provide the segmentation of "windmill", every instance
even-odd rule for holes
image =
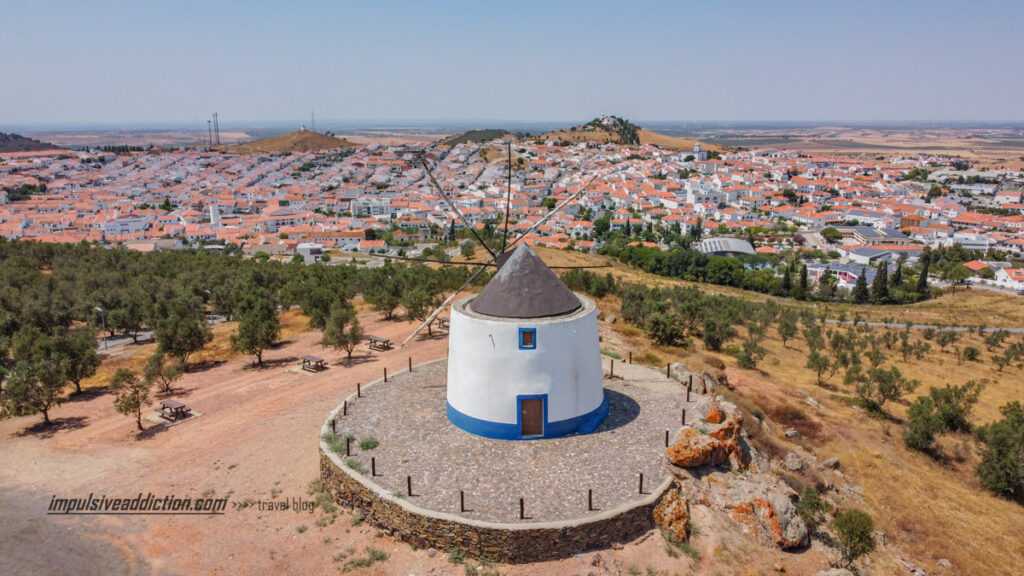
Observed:
[[[449,207],[490,255],[488,261],[468,263],[480,267],[466,281],[462,286],[444,300],[441,305],[432,312],[421,325],[402,342],[399,347],[403,347],[428,326],[450,305],[452,301],[476,279],[482,271],[491,266],[496,266],[500,269],[512,254],[512,250],[521,240],[544,224],[568,205],[582,195],[598,178],[610,176],[622,169],[618,168],[605,174],[595,174],[578,190],[557,205],[526,230],[519,234],[509,243],[508,238],[508,228],[511,203],[511,188],[512,164],[511,141],[508,141],[508,175],[506,209],[501,249],[496,253],[487,245],[446,193],[434,177],[425,158],[421,156],[420,160],[430,181]],[[596,266],[571,266],[558,268],[592,268]],[[425,259],[419,259],[419,261],[432,261]]]

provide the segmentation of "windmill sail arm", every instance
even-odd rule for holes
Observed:
[[[526,236],[534,231],[563,209],[567,205],[581,196],[598,178],[603,177],[599,174],[593,177],[576,192],[560,203],[525,231],[517,236],[508,246],[511,248]],[[607,177],[621,170],[617,169],[603,176]]]
[[[449,207],[470,231],[487,252],[493,257],[497,256],[487,245],[478,234],[462,213],[454,204],[441,187],[433,175],[425,160],[421,157],[421,161],[431,182],[437,190]]]
[[[400,344],[399,348],[403,348],[410,341],[425,328],[432,323],[441,312],[450,305],[450,304],[469,284],[473,282],[476,278],[494,259],[493,257],[487,264],[482,266],[473,274],[467,280],[463,285],[446,299],[438,308],[433,311],[421,325]]]

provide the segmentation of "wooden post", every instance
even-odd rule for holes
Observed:
[[[692,372],[689,376],[688,391],[691,387],[692,389],[693,381],[693,375]]]
[[[684,427],[685,425],[686,408],[682,409],[681,422],[681,423]]]
[[[334,433],[336,433],[336,421],[333,417],[330,422],[331,422],[331,426],[333,434]]]
[[[525,518],[524,499],[520,497],[519,502],[519,517],[521,520]]]
[[[374,477],[376,476],[375,457],[371,457],[371,476]]]
[[[387,369],[388,368],[384,367],[384,382],[386,383],[388,380]]]
[[[411,372],[412,372],[412,362],[411,357],[412,356],[408,357],[408,371]]]
[[[643,482],[644,476],[643,478],[643,473],[640,473],[639,478],[639,493],[642,494],[644,493],[643,488]]]
[[[346,437],[346,457],[350,457],[351,455],[351,437]]]
[[[407,476],[407,494],[410,498],[413,495],[412,492],[411,476]]]
[[[614,377],[614,357],[613,359],[612,357],[610,367],[611,365],[610,373],[610,377]]]
[[[686,393],[686,401],[689,402],[690,402],[690,395],[691,391],[689,387],[688,386]]]
[[[464,512],[466,511],[465,506],[464,491],[460,490],[460,512]]]
[[[357,382],[357,397],[361,397],[361,384]]]
[[[592,489],[588,489],[588,511],[592,511],[594,510],[593,506],[592,495]]]
[[[666,367],[666,377],[671,377],[670,374],[670,368],[671,364],[667,362]]]
[[[343,402],[343,416],[347,416],[347,400]]]
[[[669,432],[667,429],[665,432],[665,446],[668,447],[669,445]]]
[[[628,363],[631,364],[632,364],[632,351],[629,351],[628,356]]]

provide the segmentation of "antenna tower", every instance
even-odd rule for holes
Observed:
[[[211,120],[207,119],[208,129],[208,143],[211,147],[213,144],[212,127]]]
[[[213,125],[215,140],[215,145],[221,145],[221,141],[220,136],[218,118],[218,113],[214,112],[213,115]]]

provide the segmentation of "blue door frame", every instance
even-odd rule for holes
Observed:
[[[517,428],[520,438],[545,437],[547,432],[548,418],[548,394],[537,394],[535,395],[517,395]],[[542,400],[543,412],[542,432],[538,435],[522,436],[522,400],[537,399]]]

